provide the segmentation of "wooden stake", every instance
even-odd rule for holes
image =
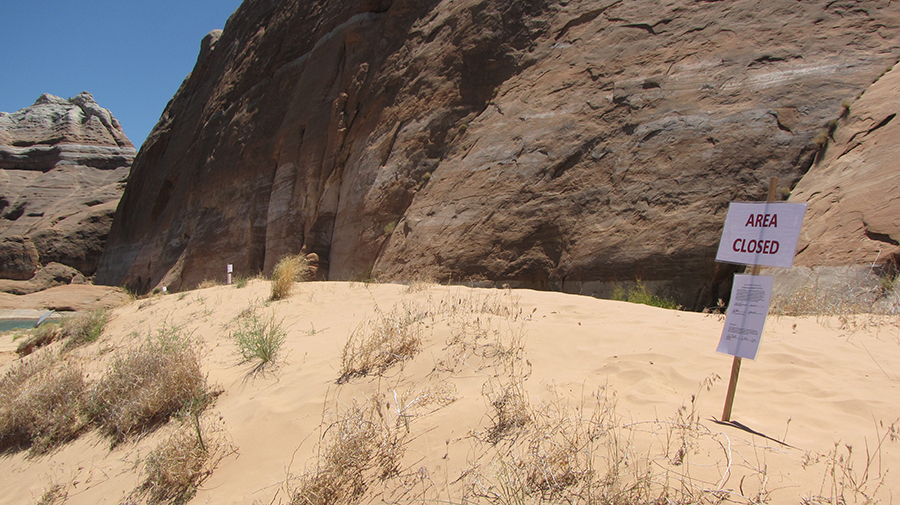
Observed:
[[[734,399],[742,361],[742,357],[734,356],[729,383],[726,397],[725,404],[721,420],[727,422],[729,421],[732,413]],[[767,197],[767,203],[771,203],[775,201],[778,181],[778,177],[772,177],[770,180]],[[749,274],[754,276],[759,275],[760,265],[753,265]]]

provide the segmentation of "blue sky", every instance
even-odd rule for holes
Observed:
[[[211,30],[224,28],[227,18],[241,5],[241,0],[1,0],[0,5],[0,111],[13,112],[31,105],[44,92],[67,98],[87,90],[122,123],[125,132],[138,149],[158,120],[165,107],[195,63],[202,38]]]

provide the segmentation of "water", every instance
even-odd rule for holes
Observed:
[[[14,329],[23,328],[33,328],[38,319],[2,319],[0,322],[0,333],[6,332]]]

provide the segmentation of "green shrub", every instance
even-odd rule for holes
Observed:
[[[273,315],[268,318],[262,318],[254,310],[237,320],[238,328],[231,333],[230,337],[234,342],[244,362],[259,361],[257,368],[261,368],[275,360],[286,338],[286,330],[275,320]]]
[[[635,285],[630,290],[626,290],[617,284],[614,288],[613,295],[613,299],[621,301],[627,301],[633,303],[643,304],[666,309],[679,309],[680,307],[676,302],[667,298],[658,296],[652,293],[639,278]]]

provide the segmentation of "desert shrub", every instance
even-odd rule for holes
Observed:
[[[294,282],[305,280],[308,273],[308,266],[305,256],[299,255],[290,255],[282,257],[273,270],[272,279],[272,287],[270,299],[274,301],[285,299],[290,295]]]
[[[237,320],[237,328],[229,336],[234,342],[244,362],[259,362],[257,368],[261,368],[275,360],[286,338],[286,330],[275,320],[274,315],[267,318],[262,317],[253,310]]]
[[[165,439],[147,455],[144,467],[144,480],[134,494],[139,495],[146,495],[149,503],[186,503],[195,493],[197,488],[213,471],[221,459],[235,450],[224,439],[224,427],[217,423],[213,423],[203,420],[195,413],[188,413],[179,418],[175,426]]]
[[[614,288],[613,295],[613,299],[633,303],[643,304],[668,309],[678,309],[680,306],[673,300],[653,294],[647,286],[639,279],[631,289],[627,290],[618,285]]]
[[[419,323],[421,315],[406,307],[396,307],[389,313],[378,312],[376,317],[363,321],[351,334],[343,349],[340,382],[345,382],[353,377],[383,372],[393,364],[413,357],[420,349],[422,342],[421,329]]]
[[[321,443],[320,455],[316,466],[301,476],[297,485],[292,492],[291,505],[317,505],[354,504],[360,502],[370,483],[397,475],[405,448],[404,440],[400,432],[386,422],[386,416],[380,409],[383,402],[373,399],[362,406],[356,402],[333,423],[326,427]]]
[[[80,412],[87,388],[82,369],[76,364],[50,353],[44,352],[13,365],[0,380],[0,450],[16,450],[28,448],[35,454],[43,454],[76,437],[84,425]]]
[[[116,442],[154,428],[177,412],[188,407],[201,411],[211,400],[210,392],[201,369],[199,354],[190,340],[175,329],[163,329],[138,348],[125,351],[115,357],[107,372],[90,390],[87,407],[89,415],[102,431]]]

